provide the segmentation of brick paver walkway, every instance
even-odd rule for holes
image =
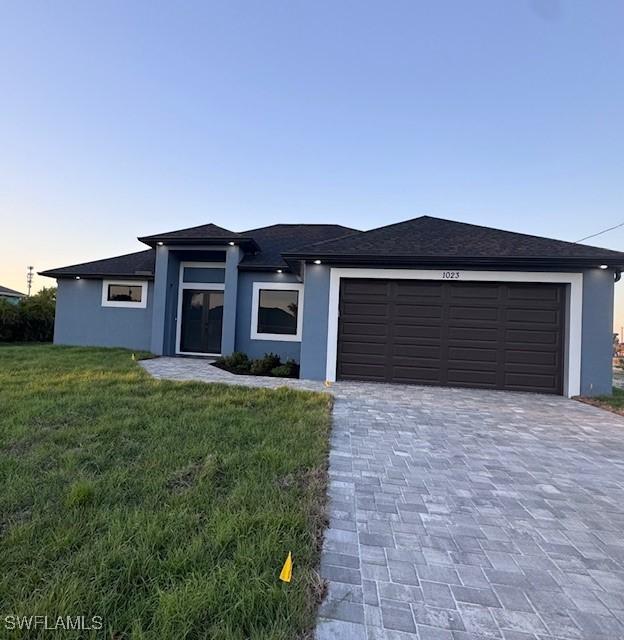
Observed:
[[[320,609],[316,640],[484,640],[615,640],[624,638],[624,418],[560,397],[515,393],[389,385],[338,383],[331,390],[336,397],[330,459],[330,526],[326,533],[320,572],[328,581],[328,594]],[[220,372],[215,376],[206,362],[164,358],[141,363],[157,376],[225,382]],[[283,381],[236,376],[232,382],[278,387]],[[321,390],[323,384],[307,381],[289,381],[290,386]]]

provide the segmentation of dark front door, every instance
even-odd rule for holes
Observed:
[[[194,353],[221,354],[223,307],[223,291],[182,289],[182,297],[180,347],[180,353]]]
[[[553,284],[468,282],[459,283],[434,281],[345,279],[341,284],[337,373],[339,378],[348,379],[562,393],[563,381],[563,340],[565,321],[565,291],[562,285]]]

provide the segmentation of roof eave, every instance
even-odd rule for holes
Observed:
[[[86,273],[78,271],[70,272],[59,272],[51,270],[36,273],[41,276],[57,279],[69,279],[78,277],[82,279],[108,279],[121,278],[137,280],[154,280],[154,274],[140,273],[133,272],[131,273]]]
[[[585,257],[511,257],[497,256],[491,257],[457,256],[406,256],[394,255],[388,256],[353,254],[342,254],[336,255],[326,254],[320,253],[286,253],[282,254],[285,261],[292,265],[298,261],[319,260],[333,264],[412,266],[477,266],[493,268],[498,267],[527,267],[533,269],[538,267],[557,268],[591,268],[606,264],[609,268],[617,270],[624,270],[624,256],[607,256]]]
[[[167,246],[202,245],[213,246],[226,245],[233,243],[240,246],[249,251],[258,251],[260,247],[253,238],[249,237],[234,236],[214,238],[180,238],[168,236],[150,236],[146,237],[139,237],[136,239],[154,249],[160,242]]]

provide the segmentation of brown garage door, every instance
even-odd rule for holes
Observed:
[[[379,381],[562,393],[563,379],[564,290],[561,284],[515,284],[363,279],[343,279],[341,283],[337,373],[340,379]]]

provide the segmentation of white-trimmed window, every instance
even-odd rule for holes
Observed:
[[[303,300],[304,285],[299,283],[255,282],[253,287],[251,323],[251,339],[259,339],[281,341],[302,341]]]
[[[102,287],[102,306],[107,307],[130,308],[146,308],[147,304],[148,281],[122,280],[103,280]]]

